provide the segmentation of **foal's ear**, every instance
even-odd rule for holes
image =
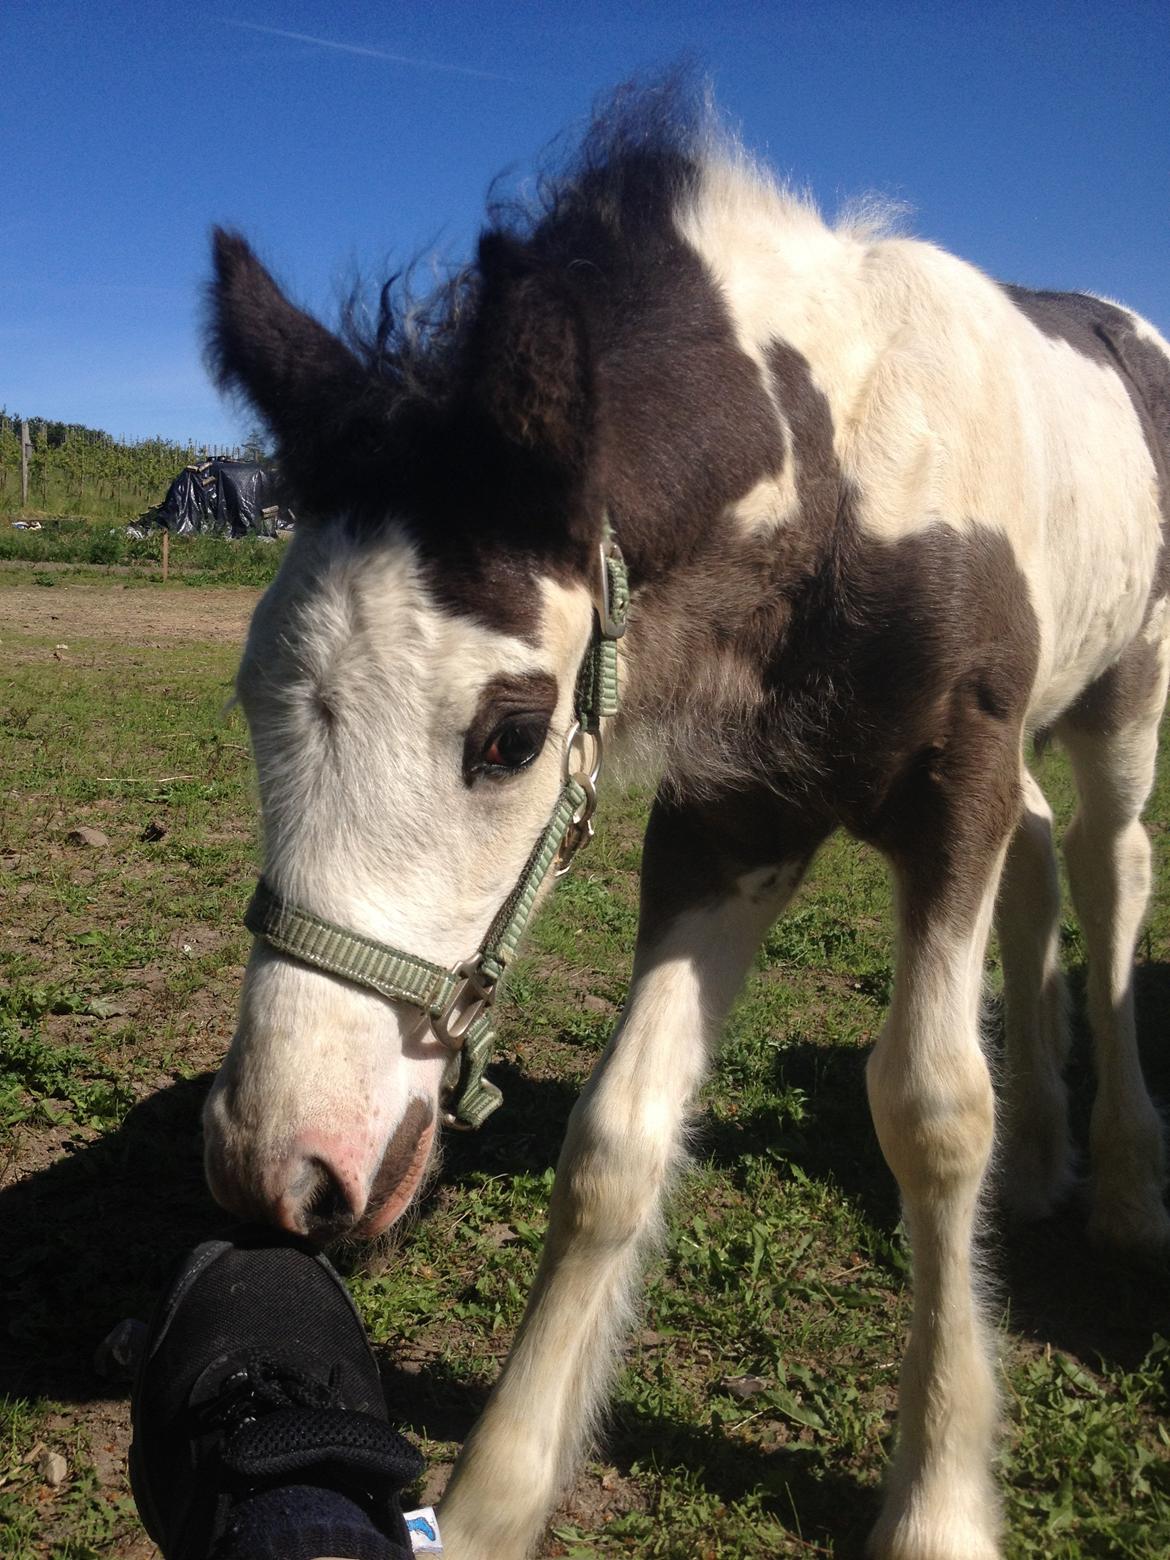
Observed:
[[[591,416],[590,375],[583,322],[574,297],[561,277],[536,264],[523,244],[505,233],[490,231],[481,236],[477,258],[482,284],[478,314],[471,341],[473,391],[480,406],[510,441],[575,469],[584,462]]]
[[[386,412],[386,392],[345,344],[316,320],[291,304],[241,235],[216,228],[213,234],[214,277],[210,289],[208,360],[220,388],[240,391],[263,417],[275,436],[284,462],[295,477],[299,468],[311,469],[326,444],[342,438],[348,446],[367,445]]]

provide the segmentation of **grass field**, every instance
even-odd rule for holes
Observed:
[[[174,1257],[221,1222],[202,1187],[198,1108],[229,1035],[246,937],[239,922],[256,866],[250,762],[240,716],[224,710],[251,593],[46,572],[39,586],[27,568],[0,569],[0,1251],[0,1393],[0,1554],[145,1560],[155,1552],[136,1524],[122,1470],[128,1431],[125,1383],[96,1373],[93,1350],[120,1318],[145,1314]],[[908,1302],[896,1197],[867,1121],[862,1072],[891,985],[887,882],[874,856],[836,840],[791,913],[769,936],[703,1101],[694,1150],[624,1363],[606,1439],[554,1522],[548,1556],[856,1556],[877,1508]],[[349,1259],[352,1287],[379,1352],[391,1401],[432,1462],[425,1494],[436,1492],[508,1346],[539,1251],[552,1168],[568,1111],[622,1004],[634,928],[643,797],[611,797],[598,840],[541,915],[501,1010],[503,1108],[480,1133],[450,1141],[441,1176],[397,1245]],[[1004,1433],[1000,1462],[1013,1560],[1170,1554],[1170,1436],[1163,1422],[1170,1390],[1170,1280],[1165,1272],[1127,1269],[1087,1247],[1077,1211],[1018,1235],[987,1221],[994,1314],[1001,1348]],[[1160,889],[1141,949],[1137,994],[1150,1077],[1163,1098],[1170,1093],[1170,898]],[[1164,780],[1151,806],[1152,832],[1165,883],[1170,793]],[[1061,818],[1071,803],[1060,755],[1048,755],[1040,772]],[[1090,1086],[1083,1034],[1070,1071],[1082,1138]],[[1083,984],[1080,937],[1070,921],[1064,938],[1078,1002]],[[66,1455],[68,1476],[55,1488],[40,1473],[45,1449]],[[100,831],[107,844],[70,839],[77,827]],[[989,1044],[996,1046],[994,974],[989,995]]]

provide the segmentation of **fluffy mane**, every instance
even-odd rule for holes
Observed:
[[[524,253],[527,267],[580,277],[587,272],[612,278],[628,242],[647,243],[670,228],[672,212],[699,187],[702,166],[717,153],[739,155],[732,136],[720,128],[710,93],[690,71],[679,70],[648,84],[629,82],[598,101],[583,135],[561,134],[545,153],[529,194],[506,193],[499,178],[490,190],[477,259],[458,267],[425,293],[414,290],[413,279],[427,267],[421,254],[382,284],[373,309],[356,287],[343,311],[343,333],[347,344],[368,370],[391,388],[412,398],[443,402],[457,384],[463,348],[482,297],[484,258],[503,247]]]

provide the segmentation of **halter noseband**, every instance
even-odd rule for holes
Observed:
[[[577,851],[591,839],[603,749],[601,721],[618,713],[617,642],[625,632],[629,598],[628,577],[622,554],[607,530],[599,552],[599,589],[592,640],[577,675],[574,723],[566,739],[563,786],[550,820],[533,849],[518,882],[492,922],[478,951],[451,970],[333,924],[281,899],[261,878],[244,917],[247,930],[284,955],[423,1010],[437,1039],[452,1053],[443,1080],[443,1120],[447,1125],[467,1129],[478,1127],[502,1102],[501,1090],[484,1076],[495,1040],[490,1014],[500,982],[518,946],[542,883],[551,870],[558,878],[568,870]]]

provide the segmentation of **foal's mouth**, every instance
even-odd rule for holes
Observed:
[[[351,1233],[355,1239],[368,1240],[382,1233],[401,1217],[412,1201],[422,1182],[434,1139],[434,1109],[429,1103],[419,1099],[412,1099],[388,1146],[371,1186],[364,1215]]]

